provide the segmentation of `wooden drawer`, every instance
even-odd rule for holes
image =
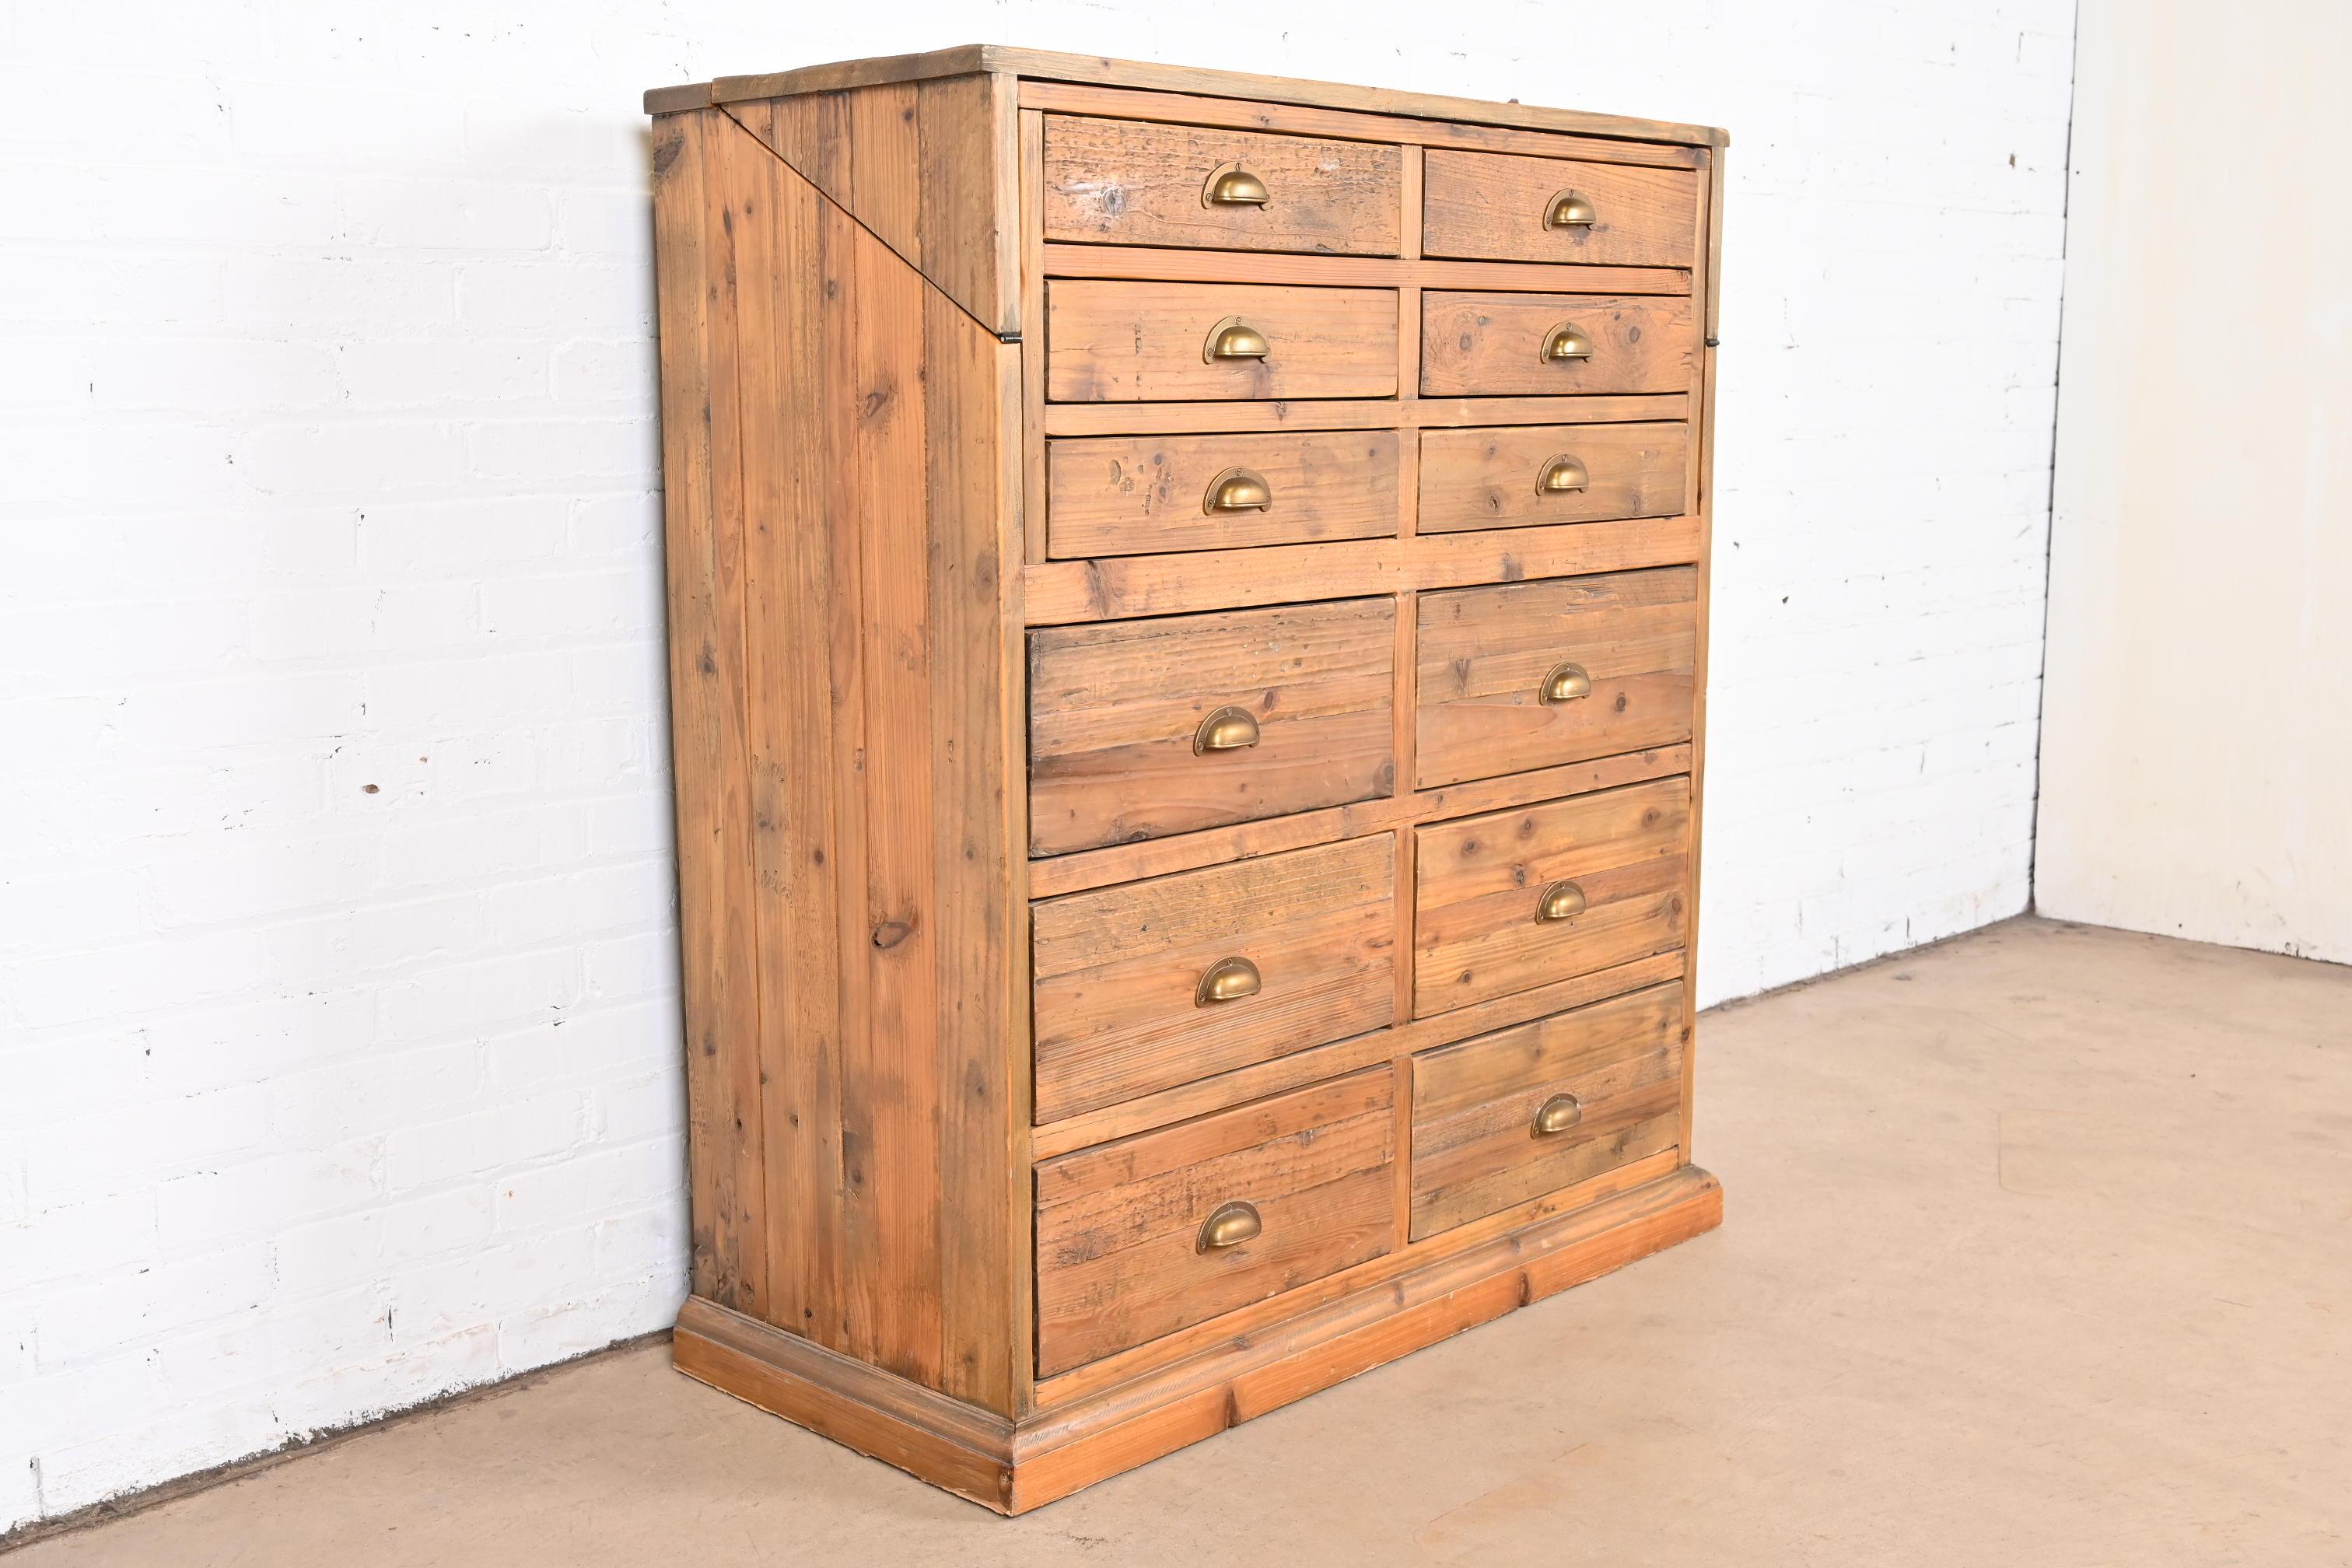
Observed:
[[[1062,402],[1390,397],[1398,390],[1398,309],[1395,290],[1383,289],[1056,279],[1047,284],[1047,396]]]
[[[1679,776],[1555,802],[1425,826],[1416,832],[1413,1012],[1419,1018],[1683,946],[1687,921],[1690,784]]]
[[[1681,742],[1693,735],[1698,584],[1696,568],[1671,567],[1420,595],[1415,699],[1418,785],[1430,787]]]
[[[1394,784],[1392,715],[1394,603],[1383,598],[1038,630],[1029,639],[1031,855],[1044,856],[1332,805],[1391,794]]]
[[[1392,256],[1399,251],[1402,153],[1395,146],[1149,122],[1047,115],[1044,122],[1043,230],[1050,241]]]
[[[1399,435],[1393,430],[1248,435],[1159,436],[1054,440],[1047,444],[1048,550],[1056,558],[1113,556],[1394,535],[1399,524]]]
[[[1040,1123],[1390,1025],[1395,1007],[1394,837],[1383,834],[1042,901],[1033,910],[1034,1120]]]
[[[1433,149],[1425,153],[1423,254],[1431,257],[1527,261],[1689,268],[1696,266],[1698,176],[1691,171]]]
[[[1412,1240],[1483,1217],[1675,1146],[1685,1033],[1682,984],[1676,981],[1419,1055],[1412,1062],[1411,1157]]]
[[[1392,1074],[1383,1067],[1046,1162],[1035,1168],[1037,1373],[1050,1375],[1316,1279],[1391,1250],[1394,1231]],[[1235,1233],[1255,1231],[1225,1245],[1211,1245],[1206,1227],[1223,1212]]]
[[[1698,343],[1695,303],[1687,296],[1611,296],[1536,293],[1432,291],[1424,295],[1421,390],[1430,395],[1673,393],[1690,389]],[[1573,338],[1579,357],[1555,358],[1546,352],[1557,333]]]
[[[1688,426],[1679,422],[1433,429],[1423,431],[1419,471],[1419,531],[1427,533],[1621,519],[1679,516],[1685,508],[1689,453]]]

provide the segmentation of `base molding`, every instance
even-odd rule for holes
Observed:
[[[1013,1420],[966,1404],[696,1296],[682,1309],[674,1338],[674,1364],[688,1375],[1003,1514],[1024,1512],[1496,1317],[1714,1228],[1722,1222],[1722,1187],[1708,1173],[1689,1165],[1644,1186],[1471,1247],[1319,1305],[1264,1332],[1226,1341],[1095,1394]]]

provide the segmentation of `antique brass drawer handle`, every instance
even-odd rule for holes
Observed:
[[[1591,690],[1591,680],[1588,671],[1580,665],[1571,662],[1563,662],[1552,668],[1547,674],[1539,689],[1540,702],[1547,705],[1556,705],[1590,697]]]
[[[1211,329],[1203,346],[1203,362],[1213,363],[1220,360],[1249,359],[1264,360],[1270,353],[1270,346],[1263,333],[1236,316],[1223,318]]]
[[[1261,973],[1253,962],[1244,957],[1232,956],[1218,961],[1202,973],[1196,986],[1195,1006],[1204,1007],[1242,999],[1258,994],[1262,985]]]
[[[1554,923],[1569,921],[1584,912],[1588,907],[1587,895],[1574,880],[1562,879],[1547,885],[1539,898],[1535,916],[1536,923]]]
[[[1212,479],[1203,497],[1202,509],[1205,513],[1246,510],[1269,510],[1272,503],[1270,486],[1262,475],[1250,468],[1236,467],[1223,469]]]
[[[1269,193],[1262,178],[1236,163],[1228,163],[1213,171],[1203,187],[1202,203],[1205,207],[1247,205],[1263,207],[1269,203]]]
[[[1587,490],[1590,483],[1589,471],[1584,464],[1573,456],[1562,454],[1549,458],[1539,471],[1537,485],[1538,495],[1561,494]]]
[[[1563,321],[1549,330],[1543,338],[1540,357],[1546,363],[1555,363],[1590,360],[1594,353],[1591,339],[1571,323]]]
[[[1196,755],[1215,752],[1243,749],[1255,745],[1260,738],[1259,725],[1254,717],[1240,708],[1226,706],[1213,711],[1199,725],[1193,737],[1192,747]]]
[[[1580,1122],[1583,1108],[1576,1094],[1564,1092],[1547,1099],[1535,1112],[1531,1125],[1531,1134],[1536,1137],[1545,1137],[1567,1131]]]
[[[1262,1217],[1255,1206],[1244,1200],[1223,1204],[1213,1213],[1201,1227],[1195,1251],[1202,1254],[1240,1245],[1260,1236],[1263,1229]]]
[[[1587,198],[1572,190],[1563,190],[1554,195],[1547,210],[1543,225],[1548,230],[1572,227],[1590,227],[1595,223],[1597,215],[1593,204]]]

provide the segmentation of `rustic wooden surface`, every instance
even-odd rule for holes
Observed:
[[[1426,256],[1551,263],[1689,267],[1696,261],[1693,201],[1699,177],[1687,171],[1432,149],[1427,155],[1423,249]],[[1594,224],[1548,229],[1544,222],[1556,195],[1570,190],[1594,204]]]
[[[1375,599],[1034,632],[1030,638],[1030,852],[1041,857],[1385,795],[1392,791],[1393,604]],[[1247,748],[1201,754],[1192,750],[1196,729],[1211,713],[1225,706],[1240,707],[1258,720],[1261,738]]]
[[[1389,1251],[1396,1241],[1389,1169],[1394,1155],[1392,1074],[1385,1067],[1045,1163],[1037,1167],[1038,1367],[1046,1376],[1282,1291]],[[1260,1235],[1232,1247],[1203,1251],[1195,1244],[1202,1224],[1223,1203],[1250,1202],[1263,1216]]]
[[[1035,1049],[1035,1119],[1044,1123],[1386,1026],[1394,1017],[1394,841],[1386,835],[1241,861],[1041,902],[1033,914]],[[1262,975],[1257,994],[1205,1007],[1196,1004],[1196,985],[1208,968],[1230,956],[1250,960]]]
[[[1419,449],[1419,530],[1423,532],[1460,531],[1632,518],[1680,516],[1687,500],[1688,426],[1652,424],[1500,426],[1423,431]],[[1548,494],[1538,482],[1547,465],[1557,457],[1570,457],[1584,465],[1589,483],[1582,490]]]
[[[1569,395],[1686,392],[1693,385],[1696,343],[1693,329],[1698,314],[1688,298],[1433,291],[1424,295],[1421,388],[1424,395]],[[1559,322],[1572,323],[1592,340],[1590,359],[1549,362],[1540,354],[1546,334]]]
[[[1426,826],[1418,830],[1415,939],[1415,1016],[1423,1016],[1682,946],[1686,928],[1689,781],[1678,778]],[[1565,921],[1539,922],[1533,917],[1543,889],[1559,879],[1573,879],[1590,900],[1587,911]]]
[[[1417,689],[1419,785],[1429,787],[1685,741],[1691,736],[1697,574],[1687,567],[1663,570],[1540,580],[1422,595]],[[1591,695],[1554,704],[1540,700],[1547,674],[1563,661],[1580,665],[1591,678]]]
[[[1675,1147],[1684,1036],[1682,985],[1673,982],[1455,1044],[1418,1057],[1412,1067],[1412,1236],[1416,1240],[1576,1183],[1620,1164]],[[1539,1107],[1563,1092],[1580,1101],[1581,1116],[1570,1130],[1539,1137],[1530,1131]]]
[[[1400,219],[1400,153],[1397,147],[1139,121],[1048,114],[1045,121],[1044,221],[1045,239],[1135,246],[1165,246],[1384,256],[1396,254]],[[1264,181],[1270,199],[1262,205],[1208,205],[1202,197],[1209,176],[1227,163],[1239,163]]]
[[[1066,559],[1230,549],[1394,535],[1400,521],[1399,434],[1392,430],[1242,435],[1125,437],[1055,440],[1047,445],[1048,554]],[[1264,510],[1204,510],[1212,482],[1234,467],[1250,469],[1267,482],[1273,503]]]
[[[1390,397],[1396,392],[1397,300],[1392,290],[1196,283],[1154,283],[1074,279],[1049,282],[1046,290],[1048,398],[1059,402],[1152,402],[1176,400]],[[1270,350],[1264,358],[1208,360],[1203,352],[1213,328],[1227,318],[1237,318],[1264,335]]]

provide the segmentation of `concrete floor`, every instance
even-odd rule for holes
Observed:
[[[2342,1564],[2352,1562],[2352,969],[2025,920],[1705,1017],[1698,1154],[1727,1184],[1723,1230],[1393,1364],[1021,1520],[1007,1522],[681,1378],[659,1344],[601,1358],[453,1409],[412,1419],[120,1521],[30,1544],[9,1568],[104,1564],[260,1565],[765,1563],[1012,1565],[1430,1564],[1604,1561],[1622,1564]]]

